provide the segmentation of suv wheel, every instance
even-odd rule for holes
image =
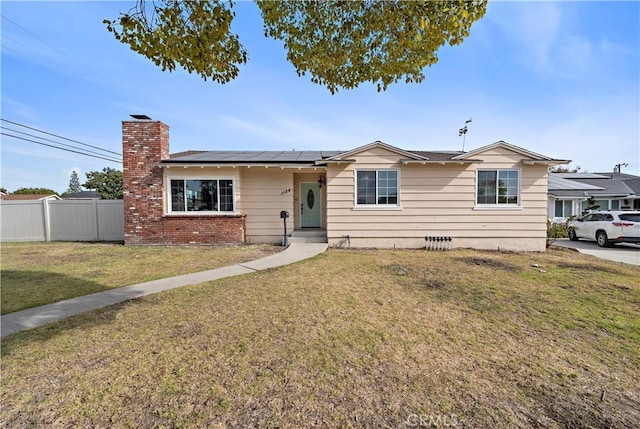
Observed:
[[[578,241],[578,237],[574,229],[570,229],[568,233],[569,239],[572,241]]]
[[[596,239],[598,246],[603,247],[609,247],[608,239],[607,235],[605,231],[598,231],[596,234]]]

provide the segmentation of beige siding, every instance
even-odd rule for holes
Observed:
[[[521,154],[512,151],[506,148],[502,147],[497,147],[492,149],[484,151],[480,154],[472,157],[475,159],[479,159],[483,160],[485,164],[493,163],[502,165],[506,164],[519,165],[522,160],[528,158]]]
[[[328,186],[327,201],[327,231],[330,244],[338,244],[347,234],[353,247],[423,247],[425,243],[424,236],[452,236],[454,247],[469,247],[514,250],[545,250],[547,207],[547,166],[526,165],[521,162],[524,156],[502,148],[497,148],[473,157],[485,161],[480,164],[417,164],[403,165],[400,161],[403,157],[380,148],[375,148],[351,157],[357,161],[353,164],[342,165],[330,164],[327,173]],[[355,208],[355,169],[395,168],[400,170],[400,208]],[[476,187],[476,169],[515,168],[520,170],[521,194],[521,206],[517,208],[482,208],[475,205]]]
[[[294,216],[293,193],[293,171],[271,168],[243,168],[240,175],[241,181],[239,207],[241,213],[246,215],[246,229],[247,243],[282,243],[283,221],[280,217],[280,211],[285,210],[289,212],[290,216],[286,223],[289,234],[293,227]]]

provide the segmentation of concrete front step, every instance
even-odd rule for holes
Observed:
[[[288,242],[291,243],[327,243],[328,241],[327,237],[297,237],[291,236],[293,237],[288,237]]]
[[[296,230],[292,231],[291,236],[296,237],[326,237],[327,235],[326,230],[318,229],[299,229],[301,230]]]
[[[326,230],[318,229],[302,229],[300,230],[294,230],[291,235],[288,239],[289,243],[328,243]]]

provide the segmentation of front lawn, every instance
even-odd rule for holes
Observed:
[[[436,427],[429,422],[472,428],[633,428],[640,418],[640,268],[604,261],[566,250],[552,250],[546,253],[504,253],[461,250],[447,252],[331,250],[315,258],[280,268],[173,290],[124,303],[5,338],[2,342],[2,421],[6,427],[240,427],[368,427]]]
[[[221,267],[251,260],[284,250],[280,247],[267,246],[177,247],[145,247],[98,243],[3,243],[1,249],[2,256],[0,269],[1,287],[1,313],[3,314],[92,293],[147,281]]]

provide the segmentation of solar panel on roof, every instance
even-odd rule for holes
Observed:
[[[227,163],[238,162],[249,162],[253,163],[264,162],[282,163],[289,162],[293,163],[302,162],[314,162],[321,159],[337,155],[341,151],[209,151],[171,158],[171,162],[178,162],[182,161],[195,162],[223,162]]]

